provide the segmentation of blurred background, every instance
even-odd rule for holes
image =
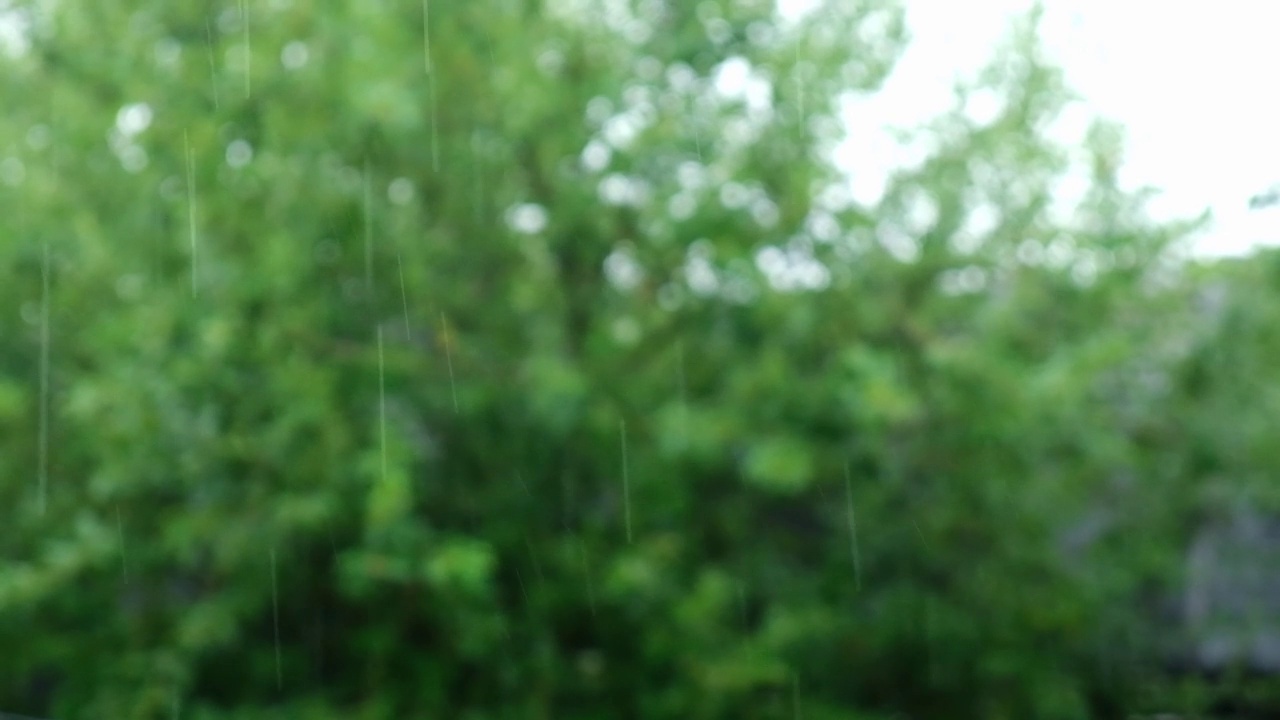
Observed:
[[[1259,88],[1277,53],[1246,4],[1138,15],[1135,4],[994,2],[701,0],[245,0],[213,2],[0,0],[0,711],[45,718],[848,718],[1262,718],[1280,715],[1280,452],[1280,252],[1275,251],[1276,110]]]

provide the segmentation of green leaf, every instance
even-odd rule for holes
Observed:
[[[497,562],[492,547],[484,541],[467,538],[456,538],[447,541],[428,558],[422,570],[429,583],[442,590],[455,591],[472,596],[487,595]]]
[[[756,441],[747,452],[743,476],[747,482],[762,489],[780,494],[796,494],[807,488],[813,480],[815,472],[815,459],[810,445],[799,438],[780,436]]]

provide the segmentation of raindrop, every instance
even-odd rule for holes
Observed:
[[[230,167],[238,169],[247,165],[253,159],[253,150],[251,145],[246,141],[242,139],[238,139],[231,142],[228,146],[226,152],[226,162]]]
[[[309,51],[307,46],[304,42],[298,41],[291,41],[283,49],[281,53],[281,63],[287,69],[292,70],[296,70],[300,69],[306,65],[309,59]]]

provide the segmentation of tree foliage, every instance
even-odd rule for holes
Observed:
[[[1118,182],[1116,129],[1099,124],[1079,148],[1052,143],[1048,130],[1072,98],[1024,20],[985,73],[957,89],[955,109],[917,133],[926,159],[895,174],[877,204],[854,202],[832,160],[842,99],[878,89],[907,40],[900,7],[886,1],[830,1],[790,25],[765,0],[373,2],[103,3],[14,3],[30,47],[5,59],[0,90],[0,215],[6,219],[0,269],[0,503],[12,510],[0,543],[0,706],[59,717],[355,717],[711,718],[1106,717],[1147,703],[1157,639],[1137,621],[1166,578],[1192,507],[1167,495],[1229,468],[1262,473],[1269,453],[1261,416],[1246,437],[1221,424],[1249,388],[1231,379],[1238,352],[1261,374],[1267,346],[1173,310],[1188,287],[1169,251],[1190,226],[1159,226]],[[1092,171],[1088,193],[1068,214],[1056,206],[1063,178],[1081,162]],[[746,68],[767,99],[716,92],[719,73]],[[1068,542],[1078,520],[1101,507],[1115,517],[1089,542]],[[969,108],[979,94],[997,97],[1000,111],[979,123]]]

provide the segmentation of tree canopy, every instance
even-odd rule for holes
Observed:
[[[954,109],[911,136],[923,159],[892,174],[878,202],[856,201],[833,158],[848,98],[874,97],[908,40],[901,7],[888,0],[829,0],[792,22],[766,0],[529,0],[176,3],[112,0],[80,4],[28,1],[0,5],[20,32],[0,71],[0,505],[8,510],[0,544],[0,710],[63,718],[774,718],[1094,718],[1200,701],[1167,676],[1157,613],[1175,585],[1186,540],[1215,497],[1247,489],[1265,502],[1276,451],[1270,436],[1277,279],[1272,260],[1238,269],[1190,267],[1177,251],[1194,223],[1156,223],[1118,178],[1124,137],[1101,121],[1076,146],[1054,142],[1050,127],[1075,98],[1036,40],[1036,14],[1021,20],[985,71],[957,87]],[[1088,191],[1064,207],[1064,182],[1084,178]],[[977,97],[996,98],[997,113],[975,119]],[[1225,282],[1215,311],[1202,298]]]

